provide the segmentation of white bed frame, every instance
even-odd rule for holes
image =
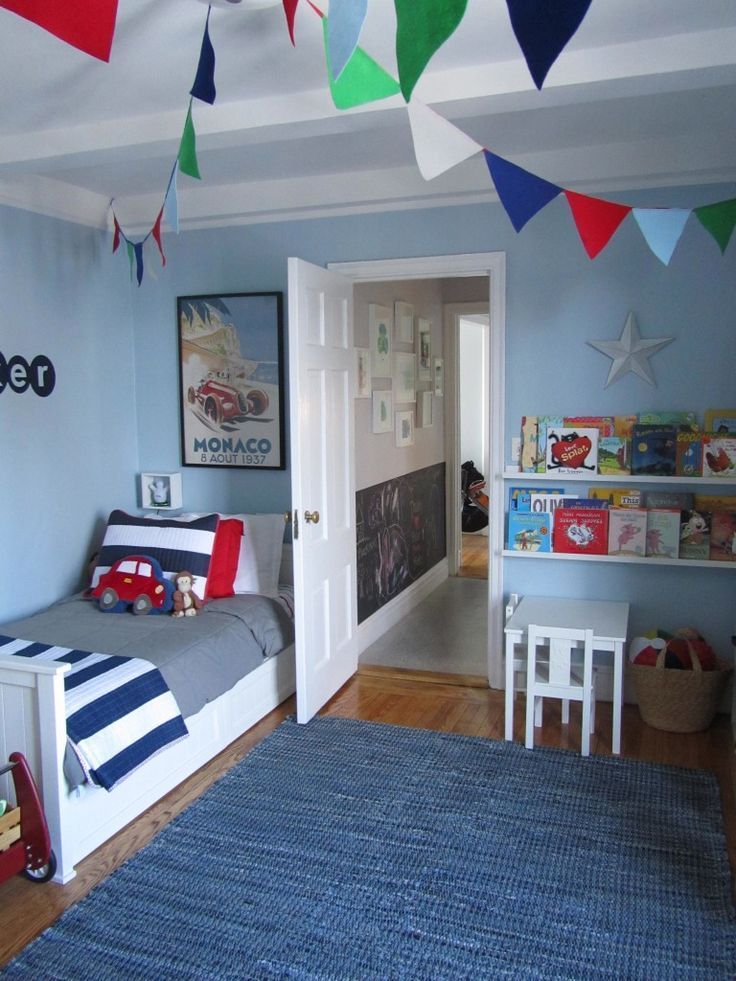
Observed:
[[[257,667],[227,692],[186,720],[189,736],[156,755],[110,792],[86,785],[70,793],[62,770],[66,741],[63,677],[70,665],[31,661],[19,656],[0,657],[0,761],[5,761],[13,750],[23,753],[38,784],[57,862],[55,881],[65,883],[74,877],[76,864],[239,737],[295,691],[294,644]],[[11,777],[0,777],[0,797],[13,797]],[[290,553],[281,566],[289,566]]]

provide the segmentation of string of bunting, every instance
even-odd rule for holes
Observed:
[[[481,152],[498,197],[517,233],[548,204],[563,194],[585,250],[591,260],[598,256],[631,213],[650,249],[667,266],[692,213],[725,253],[736,224],[736,198],[693,208],[640,208],[574,192],[534,174],[482,146],[428,106],[413,97],[414,88],[432,57],[454,32],[465,14],[468,0],[394,0],[397,20],[396,49],[399,79],[395,78],[358,45],[369,0],[331,0],[329,17],[311,0],[306,2],[322,20],[327,79],[334,105],[341,111],[401,94],[406,104],[417,165],[424,179],[428,181]],[[198,65],[177,157],[171,172],[162,206],[149,233],[136,243],[124,233],[113,210],[113,253],[124,240],[131,268],[140,286],[144,271],[143,246],[153,238],[165,266],[161,226],[163,218],[178,233],[177,172],[201,179],[196,154],[196,137],[192,117],[193,99],[214,104],[216,93],[214,78],[215,56],[209,33],[210,7],[208,9]],[[584,19],[592,0],[506,0],[511,23],[537,89],[541,89],[549,70]],[[282,0],[290,41],[295,46],[295,18],[299,0]]]

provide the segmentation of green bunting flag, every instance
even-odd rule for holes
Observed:
[[[414,87],[431,58],[453,33],[463,18],[468,0],[395,0],[397,21],[396,50],[401,88],[406,102],[410,101]]]
[[[722,202],[695,208],[694,212],[705,229],[711,234],[718,244],[723,255],[728,245],[736,223],[736,197]]]
[[[197,161],[196,148],[196,137],[192,117],[192,103],[190,99],[189,107],[182,136],[178,155],[179,167],[181,172],[197,179],[201,179]]]
[[[399,83],[390,75],[361,48],[357,47],[337,79],[333,77],[329,53],[329,37],[326,17],[323,17],[323,34],[329,86],[335,107],[342,110],[393,96],[400,92]]]

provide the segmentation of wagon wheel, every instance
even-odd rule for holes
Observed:
[[[143,615],[149,613],[152,608],[152,601],[146,594],[141,594],[133,601],[133,613],[136,614]]]
[[[52,849],[49,853],[48,861],[43,865],[36,869],[26,868],[22,870],[22,875],[29,880],[36,883],[44,883],[53,878],[57,868],[57,859]]]
[[[117,592],[112,587],[106,587],[103,591],[99,599],[99,605],[101,610],[106,611],[110,610],[118,603],[119,599]]]

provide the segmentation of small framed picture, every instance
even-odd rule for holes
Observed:
[[[141,506],[143,509],[164,510],[182,509],[182,488],[181,473],[140,473]]]
[[[396,352],[394,356],[394,395],[396,404],[416,402],[416,389],[415,378],[416,360],[413,353]]]
[[[369,304],[369,338],[371,357],[371,368],[373,377],[382,378],[391,378],[391,352],[392,312],[389,308],[375,304]]]
[[[417,402],[417,419],[416,424],[417,428],[430,428],[433,424],[433,401],[434,395],[432,391],[427,390],[418,393]]]
[[[397,447],[406,447],[414,444],[414,414],[412,410],[396,411],[395,426],[395,442]]]
[[[444,363],[442,358],[434,358],[433,363],[434,395],[441,398],[444,394]]]
[[[370,350],[367,348],[356,347],[355,352],[356,364],[355,362],[356,377],[355,398],[371,398],[372,384]]]
[[[372,433],[385,433],[391,431],[393,423],[393,399],[391,390],[381,390],[372,392]]]
[[[431,322],[423,318],[417,318],[417,331],[418,337],[417,360],[418,367],[417,374],[418,381],[429,381],[431,377]]]
[[[414,339],[414,309],[412,305],[404,301],[397,300],[394,304],[395,338],[398,343],[409,344],[413,345]]]

